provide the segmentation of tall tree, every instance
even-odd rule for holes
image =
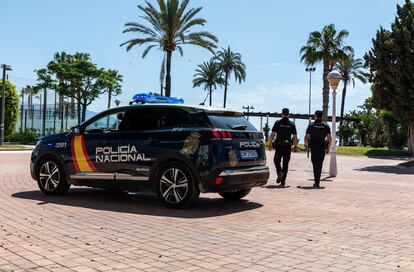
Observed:
[[[189,0],[157,0],[158,7],[153,6],[150,2],[146,1],[146,6],[138,5],[138,8],[144,13],[141,17],[146,21],[147,25],[137,22],[132,22],[126,23],[123,33],[134,33],[138,36],[121,44],[121,46],[126,45],[126,50],[128,51],[135,46],[147,45],[143,52],[142,56],[144,59],[150,50],[157,47],[161,50],[166,52],[167,56],[166,63],[166,96],[171,96],[171,66],[172,54],[176,49],[183,56],[183,50],[182,46],[188,44],[199,46],[208,49],[212,54],[218,40],[215,36],[208,32],[204,31],[200,31],[192,32],[191,29],[195,26],[204,26],[206,22],[205,19],[194,17],[200,12],[202,8],[188,8]]]
[[[15,86],[7,80],[5,82],[5,113],[4,126],[5,124],[4,131],[4,136],[7,137],[15,131],[16,124],[19,117],[19,95],[17,91]],[[1,101],[2,92],[0,92],[0,108],[2,108]],[[3,82],[4,81],[0,80],[0,86],[3,87]]]
[[[193,82],[193,86],[196,87],[203,86],[204,90],[208,90],[209,100],[209,105],[212,106],[212,92],[219,86],[224,84],[224,81],[220,74],[220,71],[218,66],[212,58],[209,62],[204,62],[198,66],[196,70],[196,74],[194,76]]]
[[[110,69],[108,70],[103,70],[99,79],[98,80],[99,87],[101,90],[101,94],[106,93],[108,94],[108,102],[107,107],[108,109],[112,106],[111,105],[112,96],[116,96],[120,94],[121,94],[121,83],[123,79],[122,75],[119,74],[117,70],[114,70]]]
[[[55,76],[58,82],[55,88],[61,96],[65,96],[76,99],[77,105],[77,112],[78,124],[85,121],[87,109],[87,106],[91,104],[95,99],[99,97],[100,91],[100,87],[98,81],[102,73],[102,69],[98,69],[96,65],[92,63],[89,54],[83,53],[76,53],[73,55],[63,53],[56,53],[53,60],[49,63],[47,67]]]
[[[338,60],[346,58],[347,54],[353,52],[352,48],[348,46],[345,46],[344,40],[349,34],[347,30],[343,30],[337,31],[334,24],[330,24],[323,27],[322,31],[315,31],[310,33],[306,45],[300,49],[301,61],[308,65],[313,65],[320,62],[323,62],[323,120],[327,121],[329,105],[329,84],[326,78],[328,74],[333,68],[334,65]]]
[[[373,84],[373,96],[375,104],[381,108],[391,110],[396,118],[400,121],[408,125],[410,131],[409,138],[412,145],[414,142],[414,82],[413,78],[414,70],[414,59],[413,55],[414,45],[414,5],[411,1],[406,0],[404,5],[397,5],[397,15],[391,26],[391,32],[381,27],[377,32],[376,36],[373,40],[373,45],[370,51],[364,56],[371,73],[370,80]]]
[[[215,57],[215,61],[216,61],[220,70],[224,76],[224,94],[223,107],[226,108],[227,97],[227,93],[230,79],[233,74],[235,79],[239,83],[246,80],[246,67],[242,60],[241,54],[233,52],[229,46],[227,49],[222,48],[222,50],[218,52]]]
[[[347,90],[348,85],[352,85],[354,89],[356,80],[358,80],[365,84],[367,81],[367,74],[363,71],[364,65],[364,61],[359,58],[355,58],[354,53],[349,53],[346,58],[342,59],[335,63],[334,68],[340,72],[343,78],[343,85],[341,105],[340,114],[340,121],[339,126],[342,126],[345,106],[345,102]],[[340,142],[342,145],[342,137],[340,137]]]
[[[46,128],[46,121],[47,99],[47,90],[50,89],[54,89],[55,83],[56,83],[52,76],[51,72],[46,68],[44,68],[36,70],[37,78],[37,84],[33,87],[36,92],[43,91],[43,109],[40,109],[41,112],[43,112],[42,121],[42,136],[46,135],[45,134]]]

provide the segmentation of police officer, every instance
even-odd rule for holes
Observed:
[[[295,124],[289,120],[289,109],[285,108],[282,111],[282,119],[276,121],[272,129],[272,132],[269,138],[268,143],[268,149],[271,150],[274,144],[275,151],[274,162],[276,167],[277,173],[277,183],[281,183],[281,186],[285,186],[289,163],[291,157],[292,143],[294,147],[293,151],[296,152],[298,140],[297,139],[297,132]],[[283,166],[280,165],[283,158]],[[274,143],[273,142],[276,134],[276,139]]]
[[[311,160],[313,165],[314,179],[314,183],[313,187],[319,188],[323,163],[326,154],[330,153],[329,152],[332,141],[331,133],[329,125],[322,121],[322,111],[315,111],[315,121],[308,126],[304,140],[306,148],[310,148],[311,152]]]

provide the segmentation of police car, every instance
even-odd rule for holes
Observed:
[[[238,112],[225,109],[199,106],[188,106],[183,104],[156,100],[155,103],[145,103],[146,96],[135,96],[132,105],[109,109],[97,115],[66,133],[43,137],[38,143],[31,156],[31,176],[36,180],[41,191],[48,195],[61,195],[67,192],[71,185],[111,189],[126,191],[154,191],[166,206],[174,208],[188,207],[198,198],[200,193],[219,193],[224,199],[235,200],[245,197],[253,187],[266,184],[269,177],[269,169],[266,165],[266,159],[263,135]]]

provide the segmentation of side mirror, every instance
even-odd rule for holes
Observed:
[[[75,126],[71,128],[71,131],[76,135],[80,135],[81,131],[80,133],[80,127],[79,126]]]

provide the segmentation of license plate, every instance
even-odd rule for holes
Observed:
[[[240,150],[240,155],[242,159],[253,159],[258,158],[258,155],[256,150],[242,150],[241,152]]]

